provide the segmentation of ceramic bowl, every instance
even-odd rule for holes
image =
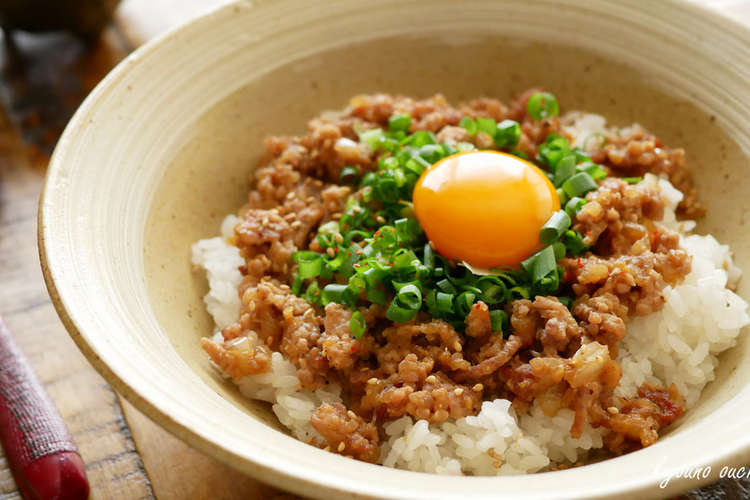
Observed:
[[[453,102],[485,94],[505,99],[530,86],[541,84],[556,94],[566,109],[583,109],[605,115],[615,124],[641,123],[671,144],[684,146],[709,213],[698,229],[711,232],[735,250],[737,263],[750,272],[750,234],[744,224],[750,201],[750,30],[720,14],[680,1],[649,2],[647,10],[642,1],[496,0],[388,0],[352,1],[257,0],[233,3],[153,41],[130,56],[96,88],[71,121],[53,156],[41,204],[39,234],[44,275],[58,312],[76,342],[105,379],[149,417],[191,445],[255,477],[294,492],[322,498],[479,498],[622,497],[670,495],[718,479],[721,467],[750,462],[750,386],[750,345],[746,335],[722,357],[716,376],[697,405],[659,443],[638,452],[573,469],[515,477],[445,477],[391,469],[346,459],[296,441],[284,432],[267,405],[244,400],[233,386],[215,375],[198,344],[212,330],[201,299],[207,288],[204,278],[192,272],[189,258],[191,242],[218,234],[220,219],[243,205],[265,135],[303,132],[306,121],[323,110],[341,108],[354,93],[382,91],[423,96],[442,91]],[[712,473],[700,479],[673,479],[661,490],[660,481],[683,469],[711,465]],[[745,278],[738,292],[750,300],[750,279]]]

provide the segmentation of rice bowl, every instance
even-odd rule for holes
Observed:
[[[195,340],[213,329],[200,298],[206,293],[204,277],[190,274],[188,249],[193,242],[216,235],[222,216],[239,208],[247,194],[246,180],[257,161],[255,147],[269,131],[295,132],[322,109],[341,107],[343,96],[378,90],[426,95],[441,90],[457,102],[473,95],[502,95],[502,89],[520,89],[545,81],[571,109],[590,109],[623,126],[638,120],[672,144],[686,145],[708,213],[698,227],[732,246],[735,262],[745,269],[748,263],[742,217],[747,205],[744,170],[747,164],[746,73],[740,66],[715,62],[742,60],[746,28],[689,4],[658,4],[646,18],[637,6],[620,3],[484,3],[475,11],[442,1],[427,9],[406,3],[360,14],[353,4],[337,4],[335,20],[317,6],[284,1],[229,6],[145,48],[102,83],[72,121],[53,158],[41,207],[40,246],[48,286],[64,323],[92,363],[115,388],[151,418],[198,449],[253,476],[283,488],[314,497],[445,498],[512,492],[515,498],[565,497],[671,495],[716,479],[721,466],[747,463],[743,416],[748,371],[746,338],[721,355],[715,381],[707,386],[695,407],[655,445],[614,459],[534,476],[474,477],[427,476],[340,458],[288,437],[268,404],[255,404],[216,376]],[[662,490],[658,482],[682,469],[712,464],[715,473],[700,480],[675,476]],[[549,30],[543,21],[551,5],[563,8],[566,21]],[[443,79],[446,70],[431,59],[437,46],[460,78]],[[373,28],[372,39],[355,38],[347,26],[362,21]],[[308,83],[309,100],[298,100],[301,80]],[[408,34],[410,51],[397,50],[404,43],[400,33]],[[444,35],[465,34],[446,47]],[[501,33],[519,37],[522,42],[508,44]],[[477,66],[475,62],[490,57],[498,64]],[[746,280],[742,280],[737,293],[746,298]],[[293,5],[295,16],[278,15]],[[422,20],[417,34],[412,15]],[[615,25],[621,36],[610,37]]]

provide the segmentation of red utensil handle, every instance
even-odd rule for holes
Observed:
[[[84,466],[76,447],[61,417],[17,346],[5,324],[0,317],[0,441],[19,489],[25,499],[42,500],[78,500],[88,498],[89,488]]]

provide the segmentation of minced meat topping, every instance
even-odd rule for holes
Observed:
[[[310,121],[308,134],[298,137],[271,137],[266,140],[266,153],[254,176],[254,184],[233,239],[246,262],[240,287],[241,311],[238,321],[222,330],[223,342],[203,339],[203,347],[214,363],[235,380],[270,370],[272,352],[279,351],[297,367],[301,386],[313,390],[332,380],[342,385],[345,404],[325,404],[315,411],[311,424],[327,440],[319,445],[334,452],[370,462],[378,460],[383,422],[407,415],[433,423],[479,413],[483,399],[508,398],[520,412],[537,399],[547,415],[567,407],[576,413],[571,435],[580,436],[586,424],[610,429],[605,444],[616,454],[654,443],[660,430],[682,414],[685,402],[674,387],[641,386],[636,397],[626,399],[613,396],[621,375],[617,361],[618,343],[627,333],[627,318],[657,311],[663,306],[662,289],[680,282],[691,269],[690,256],[680,247],[678,235],[661,225],[665,203],[657,183],[647,179],[633,184],[619,179],[653,173],[666,175],[687,196],[680,208],[686,216],[700,213],[681,150],[665,148],[659,139],[638,128],[610,137],[590,158],[608,170],[610,177],[599,181],[572,219],[571,230],[581,235],[584,250],[577,256],[563,256],[558,292],[515,298],[502,307],[507,319],[501,333],[492,322],[490,305],[479,299],[472,303],[461,324],[435,317],[423,310],[404,323],[387,319],[386,306],[373,303],[351,307],[332,301],[324,306],[292,290],[298,265],[292,258],[297,251],[324,252],[316,235],[323,224],[340,220],[354,189],[340,184],[343,169],[353,165],[361,175],[378,169],[378,154],[359,140],[361,132],[386,127],[392,115],[409,114],[411,131],[432,131],[441,144],[470,144],[479,149],[498,149],[494,139],[481,131],[473,133],[460,125],[464,117],[515,121],[520,128],[514,151],[532,159],[551,134],[566,135],[555,115],[536,119],[527,111],[527,101],[537,90],[531,89],[509,105],[485,97],[454,108],[440,95],[421,100],[380,94],[354,97],[344,112]],[[366,335],[351,330],[355,313],[367,327]]]

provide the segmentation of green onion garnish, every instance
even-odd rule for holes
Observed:
[[[490,319],[492,327],[492,331],[497,332],[502,332],[506,329],[506,325],[509,323],[507,314],[503,310],[500,309],[496,310],[490,311]]]
[[[553,179],[553,183],[556,187],[560,187],[562,183],[576,173],[576,156],[573,154],[568,154],[560,159],[555,166],[555,170]]]
[[[545,223],[540,232],[540,242],[546,245],[553,243],[571,226],[571,219],[565,210],[559,210],[552,215],[549,220]]]
[[[622,180],[629,184],[636,184],[642,181],[644,177],[623,177]]]
[[[588,174],[584,172],[580,172],[571,177],[562,184],[563,191],[570,197],[582,196],[588,192],[597,188],[597,185],[593,178]]]
[[[539,93],[535,93],[527,100],[527,113],[535,120],[540,120],[557,116],[559,113],[559,107],[555,96],[550,93],[544,92]]]
[[[406,322],[415,317],[421,306],[422,296],[418,286],[411,284],[401,288],[395,296],[386,312],[386,317],[392,321],[399,322]]]
[[[392,132],[408,132],[411,125],[412,120],[410,115],[406,114],[401,114],[397,115],[393,115],[388,119],[389,130]]]
[[[474,135],[478,130],[476,121],[469,117],[463,117],[459,123],[459,126],[465,129],[469,134]]]
[[[580,234],[570,229],[571,221],[582,205],[585,191],[596,188],[596,180],[604,171],[579,149],[572,147],[567,139],[551,134],[537,149],[539,154],[530,160],[545,170],[555,183],[564,210],[555,213],[540,231],[540,241],[548,245],[522,263],[520,270],[494,269],[492,275],[477,275],[464,265],[445,259],[430,245],[415,217],[411,201],[414,185],[425,170],[448,155],[477,149],[471,143],[439,144],[434,133],[423,130],[408,134],[413,122],[409,115],[400,114],[389,117],[387,129],[364,130],[359,139],[378,155],[376,171],[361,172],[359,166],[344,166],[339,181],[358,185],[358,191],[347,200],[339,220],[322,223],[315,238],[320,251],[302,250],[294,253],[291,286],[292,292],[318,307],[334,302],[354,310],[349,324],[354,338],[360,338],[368,329],[358,307],[377,304],[386,308],[386,317],[392,321],[402,322],[413,320],[421,310],[460,329],[465,326],[465,318],[479,300],[489,307],[493,331],[509,333],[506,306],[512,300],[557,293],[560,283],[561,267],[556,264],[565,254],[576,256],[587,249]],[[472,134],[483,132],[491,135],[497,147],[526,158],[525,154],[514,150],[521,137],[520,125],[510,119],[497,123],[494,119],[464,117],[459,124]]]
[[[518,122],[511,120],[504,120],[497,124],[494,136],[494,143],[500,148],[512,148],[517,145],[521,137],[521,128]]]
[[[350,166],[346,166],[342,168],[339,179],[341,184],[355,184],[359,176],[359,171],[356,167]]]
[[[293,253],[293,261],[298,263],[298,273],[301,279],[313,278],[319,276],[323,267],[323,262],[322,255],[319,253],[311,251],[301,251]]]
[[[580,210],[586,202],[584,199],[577,196],[570,198],[565,205],[565,210],[571,218],[575,217],[575,216]]]
[[[349,324],[350,329],[354,338],[358,339],[362,337],[366,329],[366,323],[363,316],[359,311],[355,311],[352,315]]]

